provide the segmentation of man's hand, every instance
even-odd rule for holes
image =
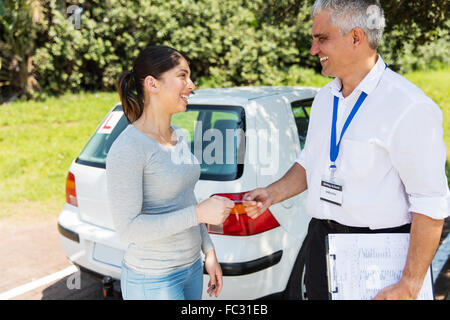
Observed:
[[[423,282],[409,283],[401,280],[397,283],[393,285],[387,287],[380,291],[374,298],[374,300],[416,300],[422,286]]]
[[[267,210],[273,202],[273,200],[267,189],[268,188],[258,188],[249,192],[244,195],[243,199],[248,201],[243,203],[243,204],[246,211],[247,215],[253,219],[255,219]]]
[[[272,205],[281,202],[298,194],[306,190],[307,189],[306,172],[304,168],[297,163],[294,163],[292,167],[288,171],[281,179],[264,188],[257,188],[245,194],[242,200],[246,200],[249,202],[244,202],[244,207],[248,216],[255,219],[267,210]]]

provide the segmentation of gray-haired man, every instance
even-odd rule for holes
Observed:
[[[410,244],[406,264],[400,281],[378,293],[375,299],[415,299],[420,291],[425,275],[437,248],[442,230],[443,220],[449,215],[447,200],[448,190],[445,172],[446,149],[443,140],[442,114],[438,106],[413,84],[388,68],[377,51],[385,23],[383,10],[377,0],[317,0],[313,6],[312,13],[313,22],[311,54],[319,57],[322,67],[322,75],[336,77],[316,95],[311,111],[307,141],[298,160],[281,179],[266,187],[253,190],[246,195],[246,200],[256,200],[246,204],[248,215],[255,219],[271,205],[282,201],[308,189],[306,209],[312,217],[308,230],[306,259],[306,276],[307,296],[311,299],[328,299],[325,253],[325,236],[329,233],[361,233],[410,232]]]

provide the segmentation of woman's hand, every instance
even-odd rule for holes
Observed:
[[[208,288],[207,292],[210,296],[215,295],[217,298],[223,286],[222,270],[215,254],[215,250],[210,250],[205,256],[205,268],[210,278],[210,280],[208,284]]]
[[[206,223],[214,225],[218,225],[223,223],[226,219],[230,213],[234,206],[234,202],[228,198],[215,195],[203,201],[196,206],[197,217],[198,223]]]

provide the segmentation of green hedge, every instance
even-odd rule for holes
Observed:
[[[44,94],[58,94],[68,91],[76,92],[82,90],[114,90],[117,76],[123,70],[131,68],[133,60],[142,49],[151,44],[166,44],[181,50],[188,57],[195,81],[201,86],[263,85],[294,84],[312,75],[307,70],[320,68],[317,59],[309,54],[311,39],[310,1],[300,1],[281,0],[272,4],[264,0],[151,0],[111,0],[77,1],[82,10],[80,30],[68,24],[65,1],[47,0],[42,8],[43,19],[37,24],[40,29],[32,39],[34,51],[32,59],[34,67],[33,73]],[[435,60],[437,65],[448,63],[448,38],[433,44],[433,49],[437,46],[439,50],[399,54],[393,53],[388,34],[381,50],[389,65],[404,72],[425,66]],[[1,67],[4,72],[8,65],[4,63]],[[31,4],[37,1],[22,0]],[[295,11],[290,10],[295,2]]]
[[[107,5],[102,0],[81,4],[84,10],[81,16],[81,28],[77,30],[67,24],[65,17],[56,7],[54,1],[46,10],[46,16],[52,16],[48,32],[50,41],[36,51],[35,62],[38,79],[41,86],[52,93],[81,89],[109,90],[114,88],[116,76],[123,70],[131,68],[132,61],[142,49],[151,44],[166,44],[181,50],[189,59],[194,78],[201,83],[217,86],[269,84],[282,81],[291,67],[302,63],[300,52],[306,50],[308,40],[301,41],[297,38],[300,33],[298,26],[285,24],[274,25],[261,23],[254,14],[265,5],[263,0],[250,1],[189,0],[131,1],[109,0]],[[312,66],[310,58],[304,66]]]

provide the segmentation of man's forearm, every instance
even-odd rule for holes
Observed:
[[[421,214],[413,213],[413,216],[410,235],[410,241],[407,259],[403,273],[399,282],[387,287],[380,291],[374,299],[379,300],[397,300],[416,299],[422,287],[424,278],[434,256],[438,245],[442,230],[443,220],[435,220]]]
[[[268,186],[267,189],[272,199],[272,204],[278,203],[283,201],[296,195],[306,190],[307,188],[306,171],[302,166],[297,163],[295,163],[280,180],[277,181]]]
[[[406,264],[403,272],[401,282],[404,282],[410,289],[415,299],[422,286],[424,278],[436,252],[442,231],[444,220],[436,220],[421,214],[413,213],[413,216],[410,235],[410,242]]]

